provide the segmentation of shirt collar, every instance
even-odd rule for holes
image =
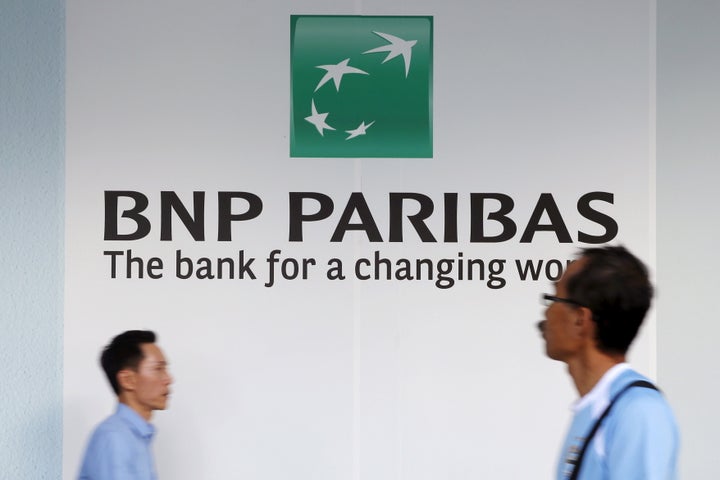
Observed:
[[[130,407],[122,403],[118,403],[117,411],[117,415],[130,425],[131,429],[139,436],[147,440],[151,440],[155,432],[155,427],[151,424],[143,419],[137,412]]]
[[[625,362],[615,365],[606,372],[591,390],[591,391],[573,403],[572,408],[573,412],[578,412],[588,405],[592,403],[602,402],[606,401],[609,396],[610,385],[625,371],[630,369],[630,365]]]

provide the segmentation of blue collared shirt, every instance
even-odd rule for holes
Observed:
[[[679,445],[679,433],[673,413],[664,396],[656,390],[637,387],[629,390],[620,398],[596,433],[587,449],[579,475],[580,480],[629,479],[656,480],[672,480],[677,478],[676,468]],[[569,478],[586,436],[598,418],[621,389],[636,380],[648,380],[623,363],[616,366],[607,372],[592,390],[574,405],[575,414],[564,445],[557,473],[558,480]]]
[[[137,413],[125,404],[119,403],[116,412],[98,425],[89,441],[83,461],[78,480],[157,480],[150,446],[155,430],[153,426],[147,422]]]

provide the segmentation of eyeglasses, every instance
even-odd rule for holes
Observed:
[[[575,300],[566,298],[559,297],[547,294],[542,294],[541,298],[541,302],[546,306],[550,306],[553,302],[559,302],[573,305],[581,307],[590,308]]]

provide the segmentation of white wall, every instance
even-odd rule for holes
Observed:
[[[511,216],[522,231],[542,191],[552,193],[574,240],[578,231],[603,231],[577,213],[578,198],[590,191],[612,192],[615,201],[602,207],[620,224],[618,240],[652,262],[654,205],[652,201],[653,51],[654,10],[650,4],[620,0],[570,4],[563,0],[501,2],[454,0],[337,2],[331,13],[348,15],[413,14],[433,15],[433,158],[338,159],[355,143],[339,137],[335,158],[289,158],[289,55],[304,78],[323,78],[318,66],[351,57],[369,76],[345,78],[339,93],[330,83],[312,95],[320,108],[361,89],[383,97],[386,89],[366,86],[377,66],[394,72],[409,93],[430,46],[427,20],[404,20],[408,38],[396,19],[371,17],[320,19],[299,21],[290,55],[290,13],[328,11],[322,2],[264,2],[248,10],[242,3],[183,2],[181,8],[167,9],[168,2],[67,1],[66,114],[66,263],[64,346],[64,477],[71,478],[92,426],[109,413],[112,399],[95,362],[99,346],[118,331],[143,326],[158,331],[177,377],[171,408],[153,418],[159,430],[155,453],[161,477],[265,480],[354,478],[378,480],[550,476],[568,418],[567,405],[576,397],[563,365],[545,359],[535,322],[541,316],[540,293],[552,288],[550,279],[521,280],[514,260],[568,259],[576,247],[542,231],[529,242],[469,242],[470,192],[504,192],[516,202]],[[179,230],[171,241],[159,241],[157,231],[138,241],[104,240],[102,197],[106,189],[138,189],[149,196],[148,219],[157,219],[159,190],[207,191],[207,239],[194,242]],[[343,242],[330,243],[329,234],[352,190],[363,192],[381,232],[388,231],[388,192],[421,192],[436,202],[429,229],[442,232],[442,192],[459,192],[459,241],[422,242],[408,230],[403,241],[370,243],[362,232],[350,232]],[[387,258],[475,258],[505,260],[503,289],[492,289],[476,278],[443,290],[428,281],[358,280],[349,265],[376,252]],[[254,259],[259,281],[179,279],[173,274],[176,248],[193,257],[234,257],[240,248]],[[257,220],[239,223],[232,243],[215,240],[211,199],[217,189],[250,191],[262,197],[264,208]],[[287,242],[287,192],[309,190],[326,193],[336,202],[334,216],[309,228],[304,242]],[[130,250],[137,256],[162,258],[166,269],[163,279],[111,278],[104,250]],[[265,259],[271,249],[282,249],[282,257],[311,257],[318,262],[307,280],[288,280],[266,289]],[[409,77],[404,74],[400,58],[386,62],[360,52],[377,46],[377,30],[415,40]],[[655,374],[652,320],[630,356],[639,370]],[[306,131],[314,141],[333,141],[332,131],[321,137],[304,119],[310,109],[310,97],[292,107],[300,113],[294,132]],[[348,275],[345,281],[328,280],[322,270],[330,257],[342,258]],[[362,140],[376,141],[374,132],[405,123],[382,116]],[[330,35],[355,28],[362,33],[352,42]],[[390,108],[367,110],[368,122]],[[302,51],[317,56],[302,69]],[[524,451],[525,462],[515,462],[517,451]]]
[[[717,398],[720,391],[718,348],[720,341],[720,323],[717,311],[718,283],[717,274],[720,269],[720,253],[717,240],[720,236],[720,215],[718,211],[718,182],[720,175],[720,59],[718,52],[720,37],[717,21],[720,16],[720,2],[709,0],[688,2],[660,0],[658,6],[657,194],[658,313],[658,368],[659,382],[671,400],[679,419],[683,441],[681,456],[681,479],[720,478],[720,465],[717,461],[717,433],[720,429]]]

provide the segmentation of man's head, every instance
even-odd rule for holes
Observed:
[[[156,335],[151,331],[144,331],[132,330],[123,333],[115,337],[103,351],[101,357],[101,364],[115,393],[119,396],[120,400],[134,408],[148,414],[153,410],[161,410],[166,408],[169,389],[172,379],[167,370],[167,363],[162,352],[155,343]]]
[[[653,292],[645,265],[623,247],[591,248],[582,250],[579,259],[571,264],[556,286],[558,301],[553,302],[546,311],[547,319],[543,326],[547,343],[548,355],[552,358],[561,359],[579,345],[585,333],[592,330],[594,346],[601,352],[614,355],[624,355],[635,337],[649,308]],[[583,323],[584,319],[590,320],[593,324]],[[591,330],[583,329],[592,326]]]

